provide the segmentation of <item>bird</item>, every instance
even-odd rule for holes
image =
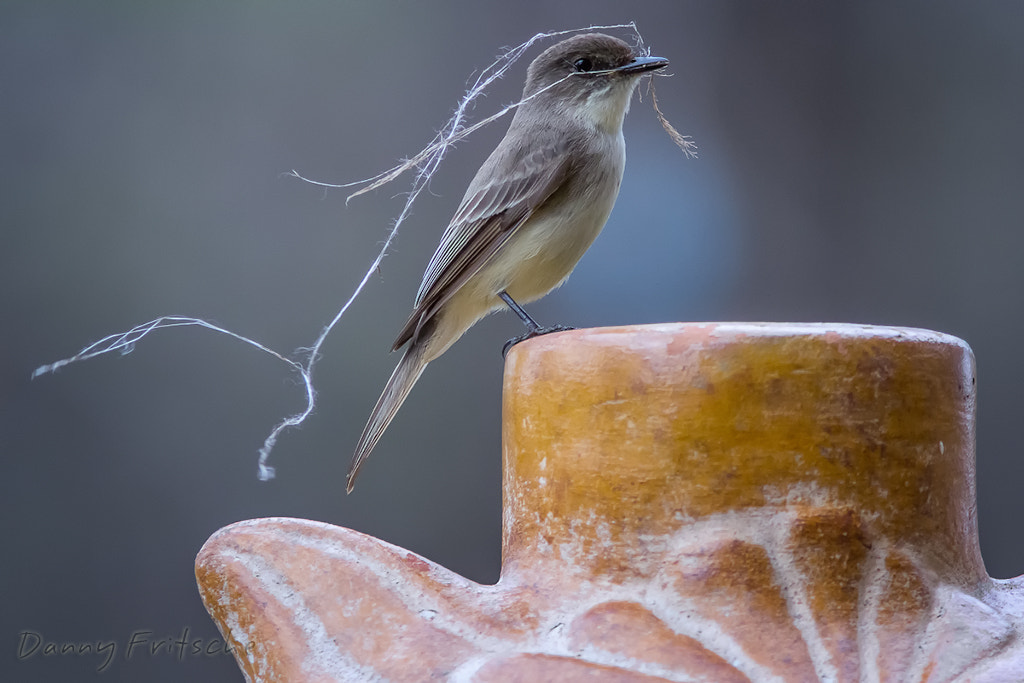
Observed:
[[[623,122],[640,77],[666,67],[669,60],[640,53],[618,38],[594,32],[566,38],[543,51],[528,67],[523,96],[505,136],[476,173],[427,266],[410,317],[397,336],[391,351],[405,349],[359,437],[347,476],[346,491],[350,494],[361,468],[429,362],[440,356],[482,317],[506,307],[518,314],[528,331],[505,346],[536,335],[569,328],[539,326],[521,306],[538,299],[563,284],[606,223],[618,193],[625,165]]]

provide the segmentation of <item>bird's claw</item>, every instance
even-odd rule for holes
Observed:
[[[507,340],[503,346],[502,351],[502,359],[506,358],[508,352],[511,347],[521,342],[535,337],[557,332],[568,331],[578,329],[571,326],[557,325],[552,326],[541,327],[531,330],[524,334]]]

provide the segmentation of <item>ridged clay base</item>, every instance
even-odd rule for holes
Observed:
[[[540,337],[515,346],[507,358],[503,408],[504,508],[502,573],[496,586],[475,584],[411,552],[348,529],[303,520],[261,519],[230,525],[210,538],[197,558],[196,572],[202,597],[250,681],[710,681],[966,681],[992,683],[1024,680],[1024,579],[991,580],[983,568],[977,537],[974,480],[974,361],[969,347],[957,338],[922,330],[831,324],[735,324],[658,325],[580,330]]]

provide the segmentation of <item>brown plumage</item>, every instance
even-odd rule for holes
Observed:
[[[427,267],[411,315],[395,341],[393,350],[407,346],[358,441],[347,479],[349,493],[361,467],[426,366],[451,346],[475,321],[504,306],[501,293],[521,304],[536,300],[563,283],[606,222],[617,195],[625,163],[622,123],[639,76],[668,64],[666,59],[638,56],[622,41],[599,33],[571,37],[542,52],[529,67],[523,98],[531,98],[518,108],[505,137],[477,172]]]

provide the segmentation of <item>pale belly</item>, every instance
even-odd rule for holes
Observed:
[[[564,199],[553,198],[511,237],[492,258],[450,298],[435,316],[436,326],[425,351],[427,361],[439,356],[471,326],[490,312],[507,308],[498,295],[502,290],[522,305],[542,297],[562,284],[604,227],[617,197],[625,159],[624,144],[620,133],[607,139],[612,151],[601,178],[577,179],[577,189],[586,195],[567,209]]]
[[[472,325],[487,314],[506,307],[498,295],[503,290],[519,303],[527,303],[542,297],[563,283],[603,228],[615,199],[615,193],[606,193],[603,197],[585,204],[585,210],[574,212],[572,216],[556,213],[536,217],[516,233],[489,262],[450,299],[439,313],[436,331],[428,345],[428,361],[439,356]]]

